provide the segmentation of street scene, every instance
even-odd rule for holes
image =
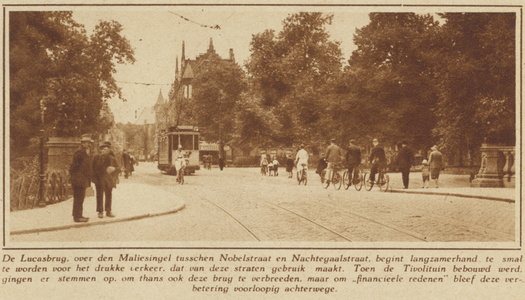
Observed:
[[[402,183],[400,174],[392,174],[392,191],[384,193],[378,189],[356,191],[353,187],[337,190],[331,186],[324,190],[318,175],[310,171],[308,185],[298,185],[296,178],[261,176],[257,168],[226,168],[222,171],[217,167],[200,171],[195,175],[185,177],[185,185],[177,185],[175,176],[161,174],[154,163],[141,163],[129,179],[120,178],[121,182],[113,193],[115,218],[97,219],[94,196],[85,199],[85,215],[90,217],[90,226],[82,226],[63,216],[71,211],[72,199],[40,209],[26,210],[11,213],[11,242],[121,242],[144,241],[162,242],[181,241],[270,242],[341,242],[343,246],[350,242],[510,242],[515,241],[515,206],[513,190],[469,188],[468,176],[443,175],[443,189],[420,189],[418,181],[408,190],[399,189]],[[421,176],[416,172],[412,177]]]
[[[181,242],[211,242],[328,247],[351,247],[352,243],[376,243],[378,247],[400,243],[422,247],[432,243],[478,243],[479,247],[517,243],[521,232],[521,185],[516,184],[519,141],[516,118],[521,109],[516,93],[517,27],[516,13],[506,11],[475,13],[451,12],[400,12],[386,13],[327,8],[279,10],[266,7],[157,7],[137,11],[132,9],[53,11],[14,11],[9,13],[9,133],[6,175],[9,201],[4,203],[9,246],[31,243],[122,243],[129,245],[150,242],[179,246]]]

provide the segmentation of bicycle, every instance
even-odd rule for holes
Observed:
[[[388,191],[389,183],[389,177],[387,173],[386,175],[386,170],[382,169],[378,172],[378,177],[376,182],[374,182],[370,181],[370,176],[367,172],[364,176],[364,180],[365,188],[368,192],[369,191],[373,188],[374,184],[378,185],[380,189],[380,190],[385,192]]]
[[[301,164],[302,168],[302,169],[297,171],[297,176],[298,184],[304,183],[305,187],[307,183],[307,165],[304,163]]]
[[[328,169],[324,169],[321,173],[322,184],[323,188],[327,189],[330,184],[331,183],[332,183],[335,189],[338,190],[340,189],[343,181],[343,179],[339,171],[343,168],[339,165],[334,165],[331,180],[325,180]]]
[[[355,189],[359,192],[362,188],[364,179],[362,178],[364,177],[362,172],[359,168],[355,168],[354,171],[352,183],[350,183],[349,173],[346,169],[343,174],[343,185],[347,191],[351,184],[353,184]]]
[[[266,165],[262,165],[261,168],[261,174],[262,176],[266,176],[267,165],[266,167]]]

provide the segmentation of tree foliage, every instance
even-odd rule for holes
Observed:
[[[487,138],[487,142],[495,142],[511,144],[515,143],[515,129],[516,125],[515,112],[515,34],[516,18],[514,13],[448,13],[440,16],[447,21],[440,33],[440,63],[436,65],[436,85],[440,91],[436,111],[439,121],[433,133],[440,138],[444,146],[468,150],[476,148]]]
[[[319,139],[317,128],[323,118],[323,100],[326,89],[340,74],[342,70],[342,54],[340,49],[339,42],[331,41],[325,26],[331,24],[333,16],[320,13],[305,13],[289,15],[283,22],[283,30],[277,34],[272,30],[254,35],[250,44],[251,56],[246,65],[254,92],[250,101],[259,103],[265,111],[271,111],[273,118],[264,118],[264,111],[250,111],[251,118],[244,116],[245,120],[259,120],[258,128],[266,128],[260,132],[265,134],[269,143],[285,145],[289,146],[294,142],[312,142]],[[262,139],[254,135],[245,138]]]
[[[112,120],[107,118],[109,114],[101,114],[101,110],[108,110],[106,101],[115,96],[122,98],[113,76],[116,64],[135,62],[130,42],[121,35],[122,27],[118,22],[101,21],[96,27],[92,35],[88,37],[83,25],[76,23],[72,18],[72,12],[10,12],[10,34],[11,120],[16,120],[11,127],[11,135],[15,140],[13,146],[20,147],[28,144],[28,139],[35,134],[34,128],[39,128],[42,121],[40,113],[44,109],[43,119],[46,131],[56,136],[77,136],[86,132],[103,132],[112,125]]]
[[[217,56],[210,56],[207,61],[203,62],[193,81],[194,90],[192,107],[193,115],[203,135],[207,141],[219,141],[219,128],[220,128],[222,140],[230,140],[233,136],[235,125],[235,118],[236,106],[245,88],[244,72],[238,65],[221,59]]]

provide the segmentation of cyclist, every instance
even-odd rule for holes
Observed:
[[[386,166],[386,156],[383,148],[379,146],[379,143],[377,139],[374,139],[373,142],[374,147],[372,148],[371,153],[368,159],[369,163],[371,163],[372,164],[370,174],[370,182],[374,182],[375,180],[375,174],[383,170]]]
[[[355,141],[356,140],[352,139],[349,142],[349,147],[345,157],[348,170],[349,181],[351,186],[353,180],[353,176],[361,162],[361,151],[359,147],[355,145]]]
[[[299,179],[300,173],[303,169],[307,171],[309,155],[307,151],[304,148],[304,144],[300,144],[300,149],[297,153],[295,162],[297,167],[297,173]],[[307,173],[307,172],[303,173],[306,177]]]
[[[179,144],[174,156],[175,156],[176,161],[175,162],[175,166],[177,173],[177,182],[180,182],[180,180],[182,176],[181,172],[183,172],[186,165],[185,156],[186,154],[184,150],[183,152],[182,145]]]
[[[331,139],[331,143],[327,148],[325,156],[327,163],[327,169],[325,181],[326,179],[330,185],[330,180],[332,179],[332,175],[334,170],[334,166],[338,164],[341,160],[342,154],[341,148],[335,144],[335,139]]]

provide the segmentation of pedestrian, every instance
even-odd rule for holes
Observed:
[[[270,156],[270,159],[268,161],[268,169],[267,169],[269,174],[267,175],[272,176],[273,176],[273,166],[274,168],[273,162]]]
[[[268,165],[268,161],[265,154],[264,153],[261,157],[260,165],[261,169],[261,173],[262,175],[266,175],[266,173]]]
[[[356,145],[355,146],[355,141],[356,140],[352,139],[349,142],[349,147],[345,157],[346,162],[348,171],[350,185],[352,184],[353,180],[354,179],[358,179],[359,178],[354,178],[354,174],[357,173],[357,169],[359,166],[361,162],[361,152],[360,148]]]
[[[223,157],[221,155],[219,158],[219,163],[220,171],[223,171],[224,165],[225,167],[225,162]]]
[[[422,165],[422,171],[423,187],[421,188],[429,188],[430,177],[430,173],[429,169],[428,162],[427,160],[423,160]]]
[[[74,152],[72,163],[69,170],[70,178],[69,180],[73,190],[73,211],[72,213],[74,222],[88,222],[89,218],[83,216],[83,206],[86,188],[91,186],[92,175],[91,146],[92,140],[89,134],[86,134],[81,136],[81,146]]]
[[[372,148],[371,153],[368,159],[369,163],[371,163],[370,177],[369,181],[374,183],[375,179],[375,174],[383,170],[386,166],[386,162],[387,162],[385,153],[383,148],[379,146],[379,143],[377,139],[374,139],[373,142],[374,147]]]
[[[112,189],[116,187],[118,176],[118,171],[119,166],[114,156],[110,155],[111,147],[111,143],[106,141],[100,147],[101,154],[94,157],[93,162],[93,181],[95,184],[96,190],[97,210],[99,218],[104,218],[104,210],[107,217],[115,217],[112,211]]]
[[[316,171],[316,173],[320,176],[322,184],[324,182],[324,178],[322,175],[322,171],[326,169],[327,168],[327,164],[324,153],[321,153],[320,155],[320,159],[319,159]]]
[[[435,180],[436,186],[434,187],[439,188],[439,179],[440,171],[441,171],[443,167],[442,154],[438,149],[437,145],[435,145],[431,148],[432,152],[430,154],[428,161],[429,166],[430,170],[430,175],[432,180]]]
[[[292,155],[288,155],[287,157],[286,166],[286,170],[288,173],[288,178],[292,178],[293,176],[293,172],[294,162],[291,156]]]
[[[332,175],[334,171],[335,166],[341,161],[342,153],[341,148],[335,144],[336,140],[332,138],[330,143],[331,143],[327,148],[325,155],[327,164],[327,177],[325,178],[329,183],[332,178]]]
[[[278,176],[278,171],[279,161],[277,160],[277,156],[274,156],[273,162],[273,166],[274,176]]]
[[[131,166],[130,168],[131,162],[131,158],[129,154],[128,153],[127,149],[123,149],[122,156],[122,170],[124,173],[124,177],[127,179],[131,174]]]
[[[397,163],[400,169],[402,176],[403,183],[404,189],[408,189],[409,181],[409,177],[410,169],[412,165],[413,156],[413,152],[406,146],[408,145],[406,141],[401,142],[401,148],[399,151],[397,158]]]
[[[212,154],[208,154],[207,159],[207,166],[208,170],[211,170],[213,159],[213,158]]]

